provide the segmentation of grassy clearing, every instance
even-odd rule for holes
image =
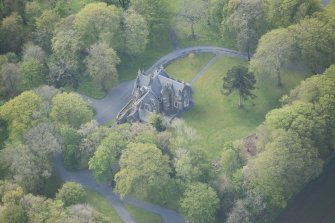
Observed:
[[[222,147],[225,142],[237,140],[247,136],[253,133],[258,125],[262,123],[267,112],[274,108],[279,106],[279,99],[302,80],[307,76],[304,73],[296,71],[289,71],[283,74],[283,79],[284,87],[280,88],[276,87],[276,81],[275,77],[270,76],[258,78],[257,88],[254,93],[258,96],[252,101],[247,101],[245,105],[244,109],[237,109],[237,102],[238,98],[236,93],[229,96],[223,96],[220,91],[222,84],[222,78],[231,67],[238,64],[248,66],[247,61],[236,58],[221,56],[212,67],[208,69],[204,75],[194,84],[194,97],[195,105],[191,110],[183,114],[183,118],[189,125],[197,130],[201,138],[201,146],[206,148],[212,158],[216,157],[221,151]]]
[[[127,209],[130,214],[135,220],[138,223],[159,223],[161,222],[159,216],[151,213],[139,208],[133,206],[128,204],[125,204],[126,209]]]
[[[88,195],[87,198],[87,203],[88,203],[93,206],[96,210],[102,213],[111,219],[113,223],[123,223],[123,222],[115,210],[107,200],[102,195],[98,193],[93,191],[87,190]]]
[[[202,54],[189,54],[189,55],[174,62],[172,64],[168,66],[166,70],[171,77],[173,77],[178,80],[182,81],[189,82],[195,77],[198,72],[200,72],[213,56],[213,55],[209,53],[206,53]]]
[[[85,76],[80,79],[78,87],[77,92],[84,95],[89,96],[96,99],[101,99],[105,97],[107,93],[100,89],[96,87],[94,81],[89,76]]]

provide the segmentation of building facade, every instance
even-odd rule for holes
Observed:
[[[187,83],[178,81],[173,79],[164,71],[163,67],[160,68],[147,75],[143,72],[139,72],[135,82],[131,100],[127,105],[119,114],[117,118],[117,123],[130,122],[136,122],[138,121],[147,122],[152,113],[161,113],[167,116],[173,116],[189,109],[192,104],[192,87]]]

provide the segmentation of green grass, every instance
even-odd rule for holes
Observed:
[[[151,40],[147,46],[146,51],[139,56],[131,56],[133,57],[128,56],[120,55],[121,63],[118,67],[119,78],[120,82],[122,81],[134,79],[137,75],[138,69],[145,70],[149,68],[159,59],[173,50],[173,46],[169,39],[168,32],[167,28],[162,28],[162,30],[158,31],[159,35],[155,35]]]
[[[160,217],[157,215],[151,213],[139,208],[133,206],[128,204],[125,204],[126,209],[127,209],[130,214],[135,220],[138,223],[160,223]]]
[[[94,82],[91,77],[85,76],[84,77],[83,76],[79,82],[79,83],[77,91],[78,93],[97,99],[101,99],[105,97],[107,93],[100,89],[96,87]]]
[[[123,223],[123,222],[119,216],[116,211],[106,199],[102,195],[98,193],[93,191],[87,190],[88,195],[87,198],[87,203],[88,203],[94,207],[95,209],[111,219],[113,223]]]
[[[307,76],[304,73],[296,71],[289,71],[283,74],[283,79],[284,87],[279,89],[276,85],[276,79],[272,76],[257,78],[262,80],[257,82],[257,88],[254,93],[257,95],[257,98],[251,101],[246,101],[244,109],[237,109],[237,102],[238,98],[236,93],[229,96],[223,96],[220,91],[222,86],[222,78],[231,67],[238,64],[248,66],[247,61],[236,58],[221,56],[217,60],[194,85],[194,97],[195,105],[191,110],[183,114],[182,118],[192,127],[196,129],[201,138],[200,146],[206,149],[212,158],[216,157],[221,152],[222,147],[225,142],[237,140],[254,133],[258,125],[262,123],[267,112],[274,108],[279,106],[279,99],[302,80]],[[188,67],[190,70],[194,68]],[[187,70],[187,67],[182,68]]]
[[[202,70],[213,56],[213,55],[209,53],[203,54],[190,54],[187,56],[183,58],[179,59],[168,66],[166,70],[170,76],[176,79],[181,81],[190,82],[196,75],[196,74]]]
[[[116,211],[108,201],[101,194],[94,191],[88,190],[87,191],[88,194],[87,199],[87,203],[93,206],[95,209],[111,219],[113,223],[122,223],[122,221]],[[137,208],[131,205],[125,204],[125,208],[128,210],[129,214],[133,217],[136,222],[141,223],[158,223],[160,222],[160,218],[159,216],[146,211],[142,209]]]

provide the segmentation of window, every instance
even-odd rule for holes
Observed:
[[[178,107],[178,103],[176,102],[175,101],[174,105],[177,109]]]
[[[189,101],[188,97],[185,101],[185,105],[186,107],[189,106]]]

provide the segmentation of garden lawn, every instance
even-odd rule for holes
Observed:
[[[274,76],[257,77],[257,89],[253,92],[258,98],[246,102],[243,109],[237,109],[238,95],[235,93],[229,96],[221,95],[222,79],[229,69],[236,65],[248,65],[247,61],[235,58],[220,56],[217,60],[193,86],[194,94],[194,107],[189,111],[184,113],[182,116],[186,123],[195,129],[199,135],[202,143],[198,144],[207,150],[211,158],[215,158],[221,153],[224,143],[240,139],[245,137],[255,132],[257,126],[261,124],[265,118],[267,112],[280,105],[279,100],[282,96],[287,93],[303,79],[308,76],[301,71],[287,71],[282,76],[284,87],[279,89],[276,85],[276,80]],[[187,70],[187,66],[182,69]],[[193,70],[190,66],[188,69]]]
[[[176,79],[181,81],[190,82],[196,75],[198,73],[202,70],[213,56],[214,55],[209,53],[199,54],[194,54],[192,53],[187,56],[183,58],[179,59],[175,61],[170,65],[166,68],[167,73],[172,77]]]
[[[88,203],[93,206],[96,210],[102,213],[111,219],[113,223],[123,223],[123,222],[119,216],[116,211],[108,201],[102,195],[98,193],[93,191],[87,190],[88,195],[87,198],[87,203]]]
[[[159,220],[161,220],[159,216],[151,213],[139,208],[133,206],[128,204],[125,204],[125,206],[128,211],[133,218],[138,223],[158,223],[162,222]]]
[[[96,210],[102,213],[111,219],[113,223],[122,223],[122,221],[116,211],[110,203],[100,194],[94,191],[88,190],[87,191],[88,194],[87,199],[87,203],[88,203],[93,206]],[[127,209],[129,213],[137,223],[158,223],[160,222],[160,218],[159,216],[146,211],[128,204],[125,204],[125,208]]]

